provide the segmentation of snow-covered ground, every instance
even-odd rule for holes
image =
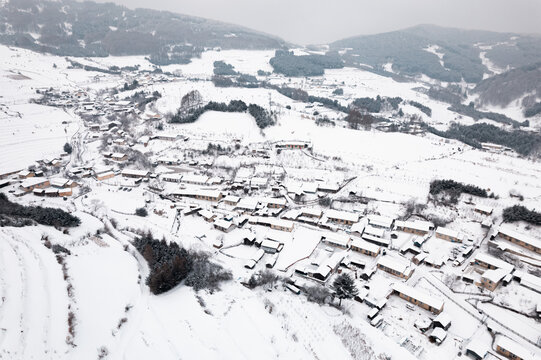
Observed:
[[[231,206],[184,199],[173,202],[159,197],[146,181],[138,185],[119,175],[103,181],[83,177],[70,199],[39,197],[29,194],[16,199],[10,193],[18,189],[18,180],[2,190],[16,203],[60,207],[80,217],[83,224],[66,232],[42,225],[18,228],[0,227],[0,358],[13,359],[251,359],[256,357],[264,359],[368,359],[389,356],[393,359],[454,359],[474,337],[492,349],[492,339],[485,325],[487,319],[501,319],[495,330],[512,338],[540,358],[537,342],[541,329],[538,321],[491,304],[473,306],[467,294],[454,293],[441,281],[448,275],[477,274],[483,270],[466,263],[456,268],[446,259],[460,246],[431,236],[422,250],[445,257],[446,264],[439,270],[419,265],[407,284],[445,301],[444,311],[453,321],[443,345],[432,344],[413,324],[420,319],[433,319],[435,315],[391,295],[381,314],[385,321],[379,329],[371,326],[366,316],[371,308],[365,303],[345,299],[342,311],[331,305],[318,305],[282,287],[249,290],[240,283],[265,266],[269,253],[251,270],[243,267],[257,252],[257,248],[243,244],[243,237],[253,234],[262,239],[278,232],[252,223],[224,234],[197,215],[177,215],[192,203],[221,217],[236,213]],[[163,128],[140,118],[125,128],[135,140],[145,134],[181,134],[177,141],[151,140],[149,144],[105,146],[109,151],[139,151],[152,162],[163,156],[181,160],[181,165],[151,167],[152,173],[193,173],[224,177],[225,182],[258,177],[283,179],[278,191],[267,189],[234,192],[243,197],[286,196],[288,208],[303,209],[286,189],[309,183],[332,183],[344,185],[333,197],[333,206],[361,215],[374,213],[399,218],[409,200],[425,204],[432,179],[452,179],[488,189],[498,198],[472,198],[473,203],[494,207],[492,218],[499,225],[503,208],[519,203],[531,208],[541,209],[541,168],[538,162],[509,153],[492,153],[433,136],[348,129],[340,120],[344,114],[317,106],[313,108],[268,89],[216,88],[210,81],[214,61],[223,60],[234,65],[237,71],[255,75],[258,70],[270,71],[271,51],[209,51],[189,64],[162,67],[175,74],[166,81],[151,81],[136,90],[121,92],[122,97],[140,90],[161,92],[162,97],[150,106],[153,113],[164,115],[178,110],[183,94],[198,89],[205,102],[238,100],[257,104],[277,114],[277,124],[261,131],[249,113],[206,112],[193,124],[162,124]],[[129,78],[69,68],[64,58],[38,54],[16,48],[0,47],[0,170],[23,169],[44,158],[60,158],[65,142],[76,144],[75,154],[63,157],[62,177],[75,166],[110,167],[120,171],[120,164],[104,159],[101,139],[91,140],[92,135],[104,135],[90,130],[75,110],[33,104],[37,89],[53,88],[73,92],[84,91],[91,100],[108,88],[120,88]],[[144,282],[149,270],[146,262],[130,243],[135,230],[152,231],[155,237],[212,253],[212,259],[233,272],[233,280],[223,284],[220,292],[196,292],[182,284],[163,295],[153,296]],[[443,104],[432,100],[414,89],[426,85],[420,82],[401,83],[365,71],[349,68],[326,71],[324,77],[288,79],[274,74],[267,79],[274,84],[299,87],[316,96],[332,97],[333,89],[343,87],[345,95],[335,96],[343,105],[358,97],[397,96],[432,107],[431,119],[409,104],[403,107],[406,113],[418,115],[433,125],[444,128],[453,120],[471,125],[473,119],[460,118]],[[284,245],[273,271],[287,278],[316,283],[293,274],[296,264],[308,264],[343,251],[321,245],[321,228],[296,222],[293,231],[282,236]],[[486,217],[474,212],[467,196],[454,207],[439,207],[431,203],[423,215],[437,215],[453,221],[446,227],[466,233],[477,246],[475,253],[486,252],[487,230],[480,226]],[[541,302],[540,294],[514,282],[494,293],[495,302],[529,313]],[[390,285],[405,281],[378,269],[370,281],[355,279],[359,288],[378,298],[388,295]],[[101,67],[138,65],[145,70],[154,69],[143,56],[74,59],[84,64]],[[401,255],[395,250],[412,239],[411,234],[399,233],[384,256],[358,255],[370,270],[382,256],[400,258],[408,264],[412,254]],[[285,140],[309,141],[312,150],[284,150],[278,154],[272,144]],[[314,110],[337,121],[333,128],[314,124]],[[58,256],[45,246],[48,242],[66,247],[72,254]],[[229,149],[225,154],[205,153],[210,142]],[[318,194],[305,194],[309,206],[325,210],[318,202]],[[541,229],[520,224],[519,231],[541,236]],[[179,184],[163,182],[165,194],[179,188]],[[146,207],[148,217],[134,216],[135,208]],[[517,109],[508,108],[506,113],[521,121]],[[205,187],[227,192],[226,183]],[[463,285],[464,290],[480,291],[475,285]],[[340,267],[340,271],[356,275],[362,273]],[[521,193],[523,201],[511,196],[510,192]],[[212,247],[221,238],[223,249]],[[92,191],[80,197],[83,187]],[[368,204],[351,199],[368,198]],[[189,189],[199,189],[197,185],[183,185]]]

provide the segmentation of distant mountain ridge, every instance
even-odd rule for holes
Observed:
[[[485,75],[491,72],[481,58],[481,54],[485,55],[487,59],[501,68],[521,66],[530,64],[541,58],[541,38],[510,33],[501,33],[477,30],[466,30],[441,27],[433,25],[421,25],[410,28],[381,34],[356,36],[334,42],[329,45],[332,50],[347,50],[343,56],[348,64],[365,64],[382,71],[386,69],[387,64],[392,64],[392,71],[401,75],[410,76],[426,75],[434,79],[449,82],[459,82],[463,80],[470,83],[478,83],[482,81]]]
[[[0,43],[63,56],[149,55],[154,62],[160,65],[170,63],[184,63],[204,49],[218,47],[225,49],[274,49],[282,47],[286,42],[276,37],[238,26],[191,16],[176,14],[170,12],[145,9],[132,10],[112,3],[79,2],[72,0],[49,1],[45,0],[10,0],[0,5]]]

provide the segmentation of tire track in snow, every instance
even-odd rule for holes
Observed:
[[[6,330],[4,326],[7,322],[4,321],[5,316],[6,304],[6,299],[9,295],[8,292],[8,287],[5,279],[5,275],[7,274],[6,260],[5,256],[6,256],[4,249],[2,247],[3,240],[0,240],[0,349],[3,349],[3,343],[6,333],[5,335]]]
[[[21,275],[21,285],[23,293],[15,300],[24,304],[20,316],[21,325],[20,332],[23,342],[20,348],[23,358],[32,357],[28,352],[41,357],[62,350],[56,347],[64,343],[65,332],[58,333],[53,326],[53,321],[60,321],[53,318],[52,302],[55,294],[51,293],[53,289],[50,285],[50,273],[41,253],[24,238],[10,231],[5,241],[16,255],[19,262]],[[41,242],[36,242],[36,246],[42,246]]]
[[[8,246],[3,248],[4,260],[5,260],[6,251],[12,254],[16,260],[11,269],[17,269],[18,276],[16,276],[20,281],[13,280],[10,284],[15,284],[20,287],[15,289],[16,293],[12,294],[8,293],[3,307],[9,309],[8,313],[12,316],[11,321],[7,322],[7,326],[14,326],[11,329],[7,327],[3,341],[13,341],[12,337],[16,337],[16,344],[14,351],[18,352],[22,350],[22,356],[24,359],[24,352],[27,347],[27,337],[23,325],[26,321],[28,302],[27,296],[26,269],[23,259],[18,251],[18,247],[13,245],[8,238],[10,236],[4,236],[2,243]],[[7,347],[12,344],[2,345],[2,351],[6,351]],[[9,355],[14,355],[8,350]],[[22,309],[19,308],[23,305]]]

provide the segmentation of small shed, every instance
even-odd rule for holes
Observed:
[[[435,327],[429,335],[429,340],[439,345],[440,344],[444,341],[447,336],[447,332],[443,329],[439,327],[436,328]]]
[[[445,330],[448,330],[451,325],[451,318],[448,313],[444,313],[442,312],[433,320],[433,324],[434,328],[439,327]]]

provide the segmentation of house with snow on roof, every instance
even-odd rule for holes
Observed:
[[[132,178],[144,178],[149,176],[150,174],[150,172],[146,170],[127,169],[123,169],[121,172],[121,175],[125,177]]]
[[[359,216],[358,214],[349,212],[331,209],[325,212],[325,215],[329,221],[334,222],[340,224],[350,225],[359,221]]]
[[[406,283],[396,283],[392,285],[392,293],[397,295],[401,298],[414,304],[435,314],[439,314],[443,311],[444,305],[444,301],[437,297],[435,297],[422,291],[405,284]]]
[[[50,186],[50,182],[49,180],[45,178],[41,178],[31,177],[32,178],[28,178],[21,183],[20,187],[23,191],[28,192],[29,192],[37,188],[38,189],[42,189]]]
[[[500,226],[497,235],[502,238],[527,249],[541,254],[541,241],[520,233],[508,226]]]
[[[498,334],[494,342],[494,346],[497,352],[498,353],[510,359],[517,360],[532,360],[536,357],[532,353],[522,346],[516,342],[507,337]]]
[[[427,234],[430,230],[430,223],[422,221],[398,221],[398,219],[395,223],[395,228],[396,230],[414,234],[419,235],[423,235]]]
[[[321,236],[321,241],[325,244],[336,247],[344,249],[347,249],[351,240],[350,236],[345,234],[327,233]]]
[[[483,215],[491,215],[493,212],[493,208],[489,206],[478,204],[477,204],[474,209],[474,211]]]
[[[514,268],[514,266],[504,261],[484,253],[477,253],[472,263],[479,266],[489,269],[495,269],[499,268],[506,269],[510,273]]]
[[[368,218],[369,223],[372,227],[381,228],[387,230],[391,230],[392,226],[394,222],[394,219],[389,217],[378,215],[369,215]]]
[[[233,222],[232,221],[228,221],[224,219],[219,219],[215,221],[214,222],[214,227],[219,230],[227,233],[231,231],[235,226]]]
[[[402,278],[407,279],[412,275],[414,270],[409,264],[409,263],[404,260],[399,259],[388,256],[383,256],[378,260],[377,264],[377,268],[395,276]]]
[[[500,268],[496,269],[491,269],[487,270],[482,274],[480,282],[476,283],[477,286],[485,288],[490,291],[494,291],[498,287],[501,282],[509,273],[509,271],[505,269]]]
[[[374,257],[378,256],[380,252],[380,247],[374,244],[364,240],[360,238],[354,237],[350,245],[351,250],[354,251],[359,252],[366,255]]]
[[[462,243],[466,238],[465,234],[459,232],[455,230],[443,227],[439,226],[441,227],[438,227],[435,233],[436,237],[447,241],[454,242],[458,242]]]

